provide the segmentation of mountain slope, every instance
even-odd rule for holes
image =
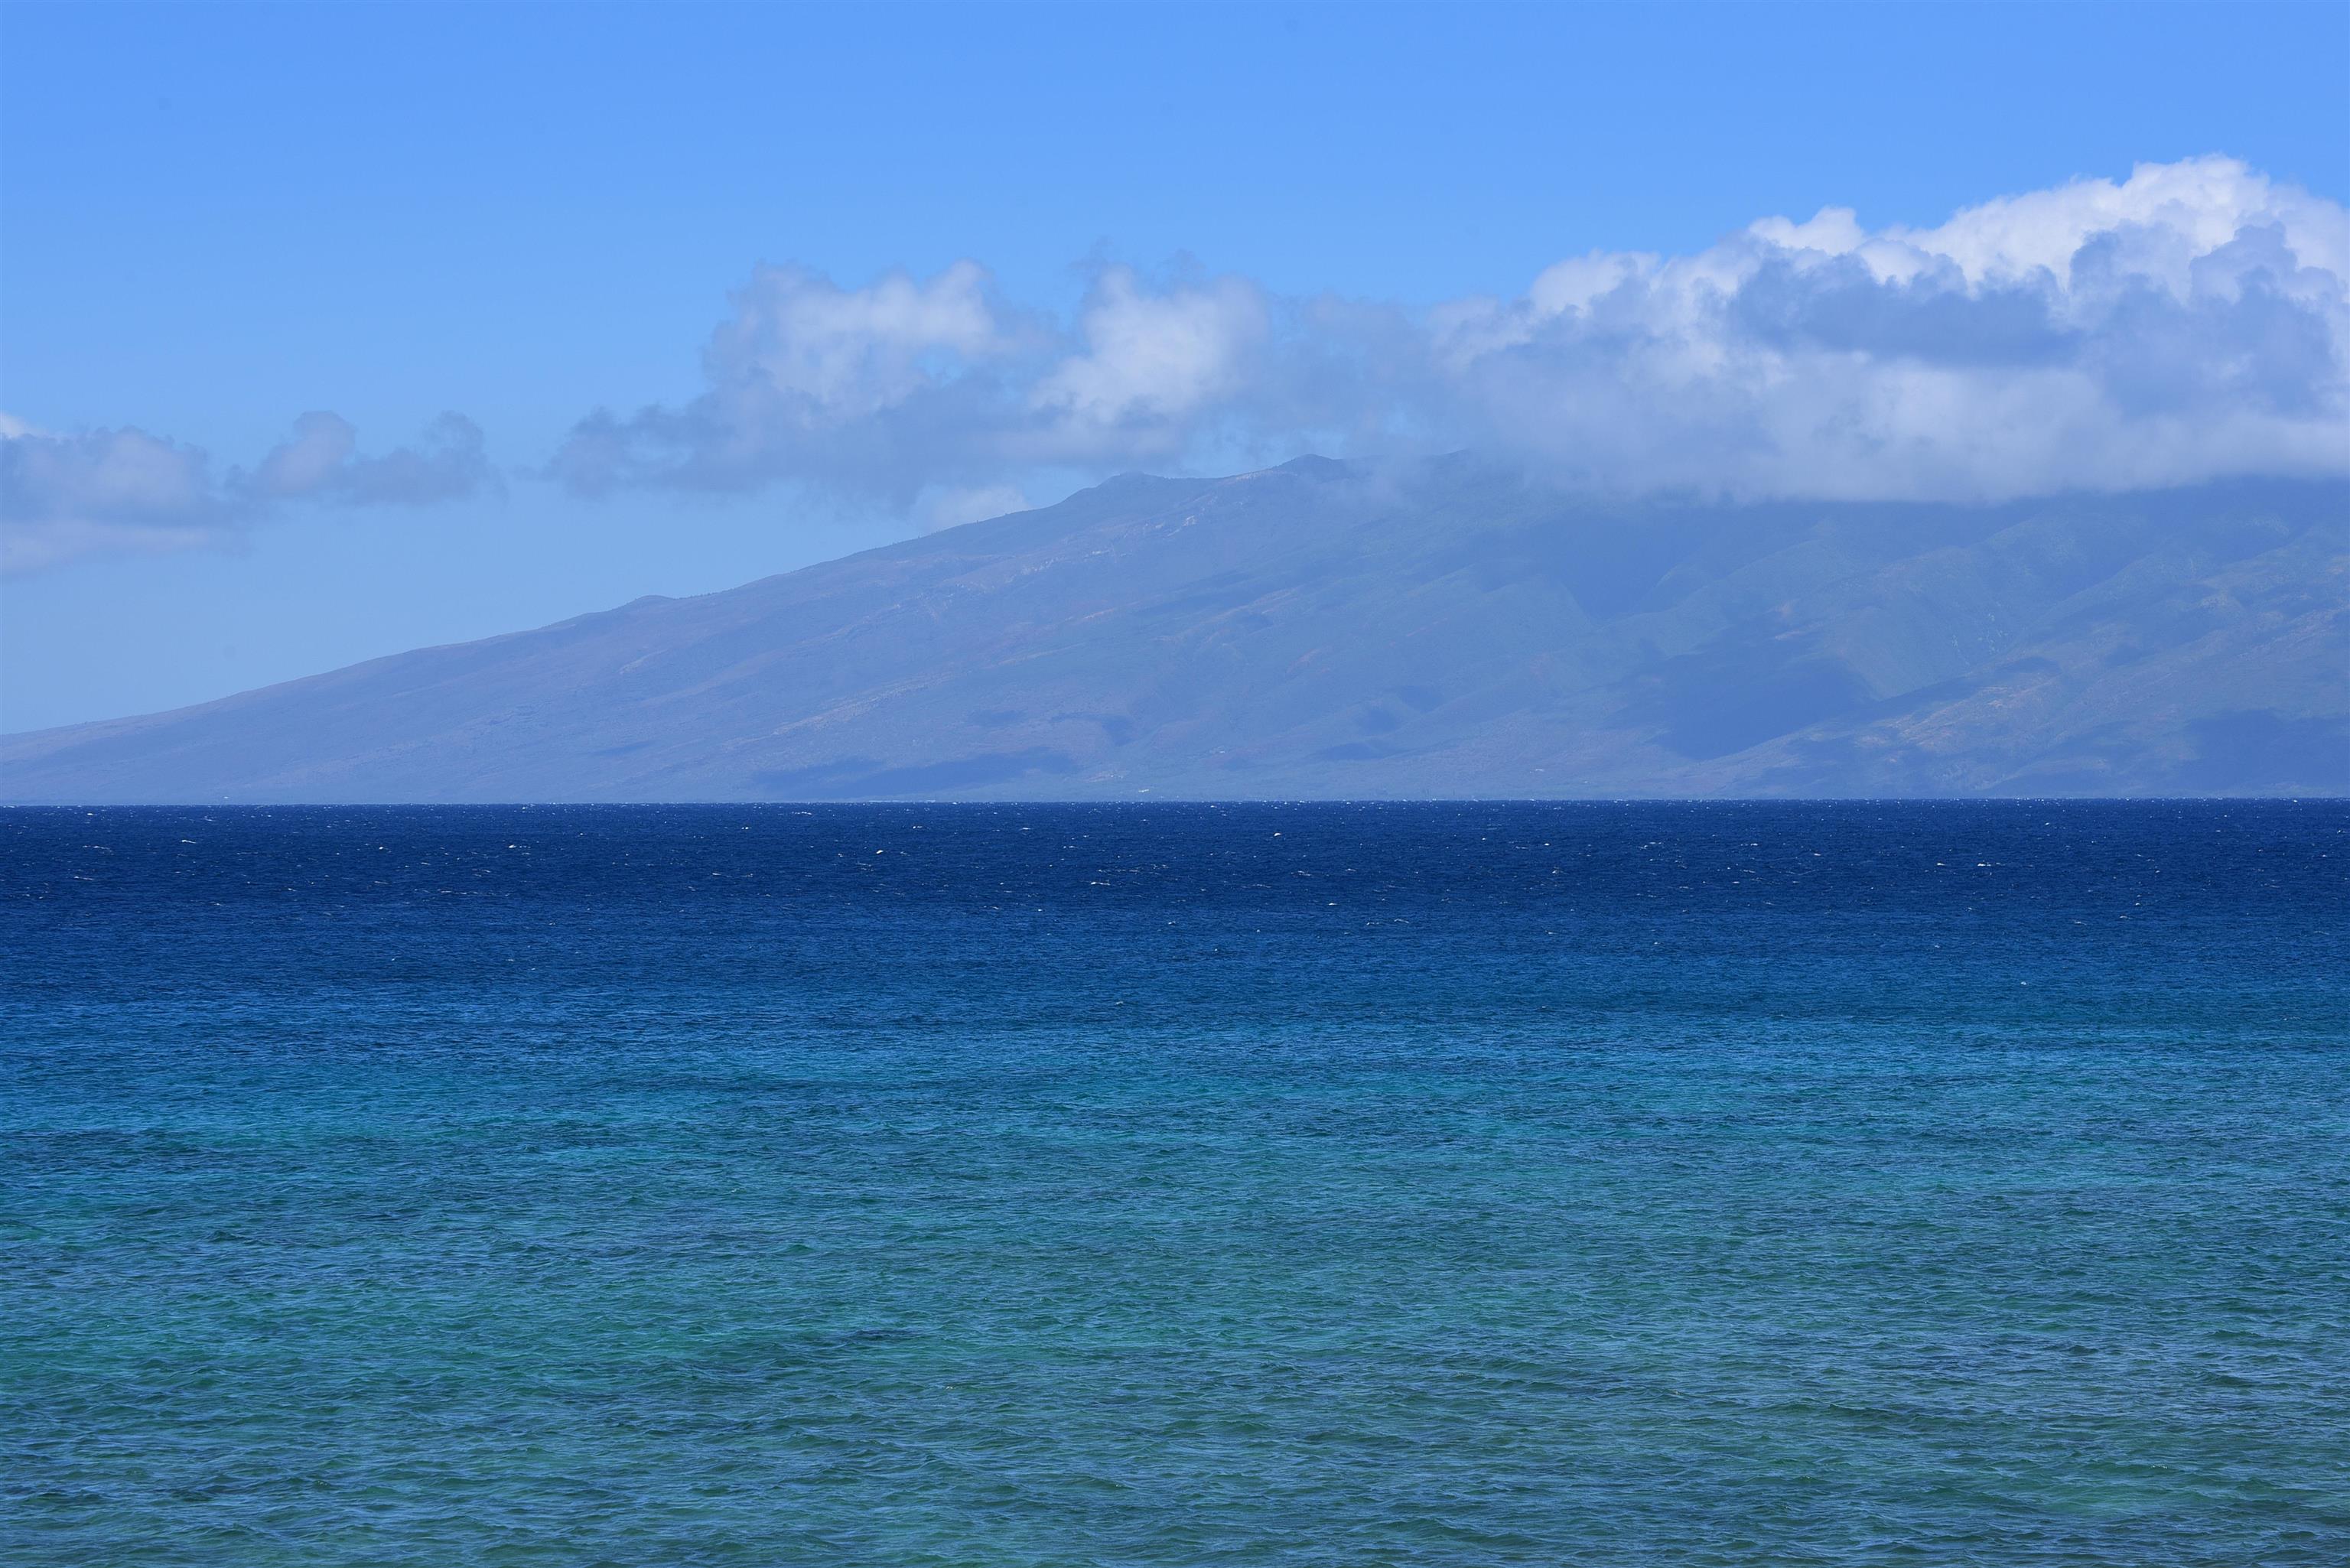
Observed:
[[[2350,789],[2350,485],[2266,483],[1979,508],[1793,504],[1737,507],[1578,503],[1452,460],[1386,479],[1315,458],[1232,480],[1119,479],[1044,510],[982,523],[694,599],[650,599],[525,633],[405,654],[177,711],[0,739],[0,797],[17,802],[602,800],[1643,794],[2317,794]]]

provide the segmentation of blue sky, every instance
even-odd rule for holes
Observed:
[[[2309,269],[2350,192],[2350,6],[1088,7],[8,6],[0,25],[0,409],[58,462],[178,462],[202,488],[165,524],[72,533],[0,588],[0,726],[11,731],[166,707],[417,645],[515,629],[638,597],[715,589],[1130,467],[1201,468],[1421,436],[1525,443],[1597,482],[1929,494],[1964,472],[1993,490],[2180,480],[2236,466],[2307,469],[2339,376],[2289,355],[2194,389],[2177,372],[2334,308]],[[1595,291],[1631,279],[1651,327],[1688,294],[1670,259],[1699,270],[1757,221],[1850,208],[1852,234],[1812,225],[1773,241],[1855,267],[1874,235],[1935,229],[1979,204],[2094,180],[2126,185],[2126,234],[2180,203],[2131,171],[2218,156],[2183,176],[2241,234],[2284,235],[2299,262],[2237,245],[2230,276],[2302,277],[2255,320],[2249,306],[2060,319],[1973,271],[1934,306],[1978,349],[2018,307],[2110,369],[2102,395],[2129,413],[2261,405],[2267,420],[2177,469],[2132,470],[2153,426],[2121,422],[1990,476],[1950,452],[1879,472],[1793,441],[1776,467],[1682,471],[1657,454],[1710,440],[1709,429],[1562,423],[1552,400],[1595,396],[1592,381],[1419,386],[1387,349],[1512,331],[1562,290],[1596,321]],[[1746,330],[1824,343],[1919,298],[1922,274],[1770,293],[1770,265],[1740,275]],[[754,370],[826,414],[788,441],[729,388]],[[0,501],[30,539],[28,468]],[[2029,250],[2033,208],[1985,244]],[[92,446],[90,433],[128,431],[151,446]],[[1106,348],[1143,335],[1142,361]]]

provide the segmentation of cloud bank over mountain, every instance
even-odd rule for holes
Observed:
[[[1467,447],[1539,483],[1599,496],[1989,503],[2019,496],[2154,489],[2234,477],[2328,478],[2350,474],[2350,210],[2215,155],[1990,201],[1929,229],[1867,228],[1847,209],[1758,220],[1694,255],[1598,251],[1556,262],[1514,297],[1459,297],[1425,309],[1328,296],[1281,296],[1243,276],[1100,266],[1075,316],[1063,319],[1010,299],[976,261],[850,287],[801,266],[759,266],[702,348],[701,393],[681,403],[590,411],[576,422],[541,471],[571,494],[794,492],[932,529],[1003,513],[1120,470],[1233,470],[1315,452],[1386,461]],[[479,427],[446,414],[415,444],[367,457],[347,421],[315,411],[253,467],[214,480],[204,452],[136,428],[51,433],[0,418],[0,567],[20,573],[101,551],[158,551],[234,543],[251,523],[287,506],[432,505],[497,485]]]
[[[636,487],[736,492],[795,482],[914,508],[927,496],[1003,485],[1041,468],[1091,470],[1288,455],[1307,447],[1371,455],[1462,446],[1525,463],[1545,480],[1622,495],[1679,491],[1713,497],[1978,501],[2061,491],[2149,488],[2245,474],[2315,476],[2350,472],[2350,211],[2214,156],[1989,202],[1931,229],[1866,228],[1847,210],[1758,221],[1693,256],[1603,251],[1559,261],[1514,298],[1465,297],[1424,311],[1334,297],[1282,297],[1243,277],[1191,275],[1155,284],[1122,265],[1102,268],[1075,320],[1056,321],[1005,300],[976,262],[851,288],[799,267],[760,267],[703,349],[704,391],[684,404],[590,413],[562,445],[550,472],[583,495]]]
[[[215,482],[207,452],[131,427],[57,434],[0,414],[1,572],[23,574],[99,552],[153,553],[233,544],[245,527],[286,504],[307,502],[328,506],[426,505],[454,500],[498,486],[480,427],[460,414],[442,414],[418,442],[371,457],[358,452],[356,428],[333,412],[302,414],[288,439],[270,450],[251,471],[234,469]]]

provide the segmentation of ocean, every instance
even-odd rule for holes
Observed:
[[[2178,803],[996,805],[7,810],[0,834],[0,1561],[45,1564],[2230,1564],[2350,1562],[2350,805]]]

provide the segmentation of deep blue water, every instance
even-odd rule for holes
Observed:
[[[0,1559],[38,1564],[2314,1563],[2350,1561],[2350,806],[2213,804],[138,810],[0,814]]]

